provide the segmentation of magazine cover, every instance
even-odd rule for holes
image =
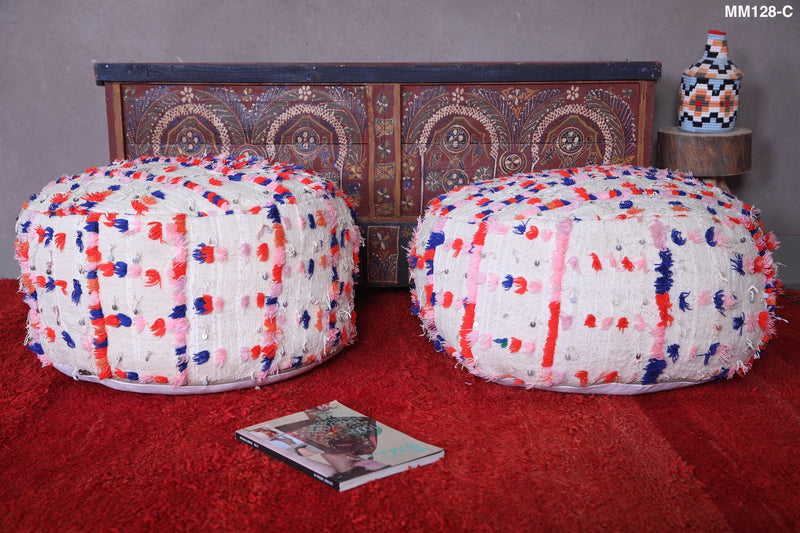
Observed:
[[[341,491],[415,467],[432,463],[445,455],[442,449],[415,439],[334,401],[308,410],[240,429],[236,433],[237,439],[279,459]]]

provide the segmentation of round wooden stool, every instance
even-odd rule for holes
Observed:
[[[674,127],[659,128],[657,138],[657,150],[660,167],[688,172],[729,192],[725,177],[741,174],[751,169],[751,150],[752,130],[745,128],[736,128],[727,132],[700,133],[686,132]]]

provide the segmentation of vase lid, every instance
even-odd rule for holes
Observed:
[[[733,63],[728,56],[727,38],[725,32],[716,30],[710,30],[707,35],[707,41],[705,47],[705,53],[700,59],[684,71],[683,74],[699,78],[712,79],[725,79],[738,80],[743,78],[744,74]]]

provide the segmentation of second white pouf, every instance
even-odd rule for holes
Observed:
[[[765,232],[755,210],[729,194],[675,171],[613,166],[559,170],[471,184],[432,200],[420,222],[409,252],[413,305],[436,348],[451,355],[475,375],[505,384],[558,391],[627,394],[658,391],[747,373],[772,332],[778,283],[770,252],[778,246],[773,236]]]

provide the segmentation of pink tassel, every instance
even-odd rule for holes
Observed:
[[[174,378],[171,384],[172,387],[176,387],[185,386],[188,382],[188,371],[184,370],[184,371]]]
[[[527,343],[523,343],[521,348],[522,352],[528,355],[532,355],[536,350],[536,343],[534,342],[529,342]]]
[[[485,334],[481,336],[480,343],[480,347],[483,351],[487,351],[491,349],[492,345],[492,336],[489,334]]]
[[[189,324],[188,319],[184,318],[177,319],[170,319],[168,322],[168,329],[172,332],[176,339],[176,343],[181,344],[185,344],[186,339],[189,329]]]
[[[660,250],[666,250],[666,229],[659,219],[654,219],[649,228],[654,242],[655,247]]]
[[[573,255],[568,258],[567,263],[571,268],[574,272],[580,273],[579,261],[577,257],[578,256]]]
[[[720,360],[726,364],[730,364],[732,360],[732,355],[733,349],[731,345],[723,344],[718,347],[717,354]]]
[[[712,302],[711,293],[710,295],[710,290],[703,290],[698,297],[698,305],[702,306],[706,306],[711,304]]]
[[[227,357],[227,351],[223,348],[218,348],[215,352],[214,356],[215,362],[217,367],[222,367],[226,361]]]

